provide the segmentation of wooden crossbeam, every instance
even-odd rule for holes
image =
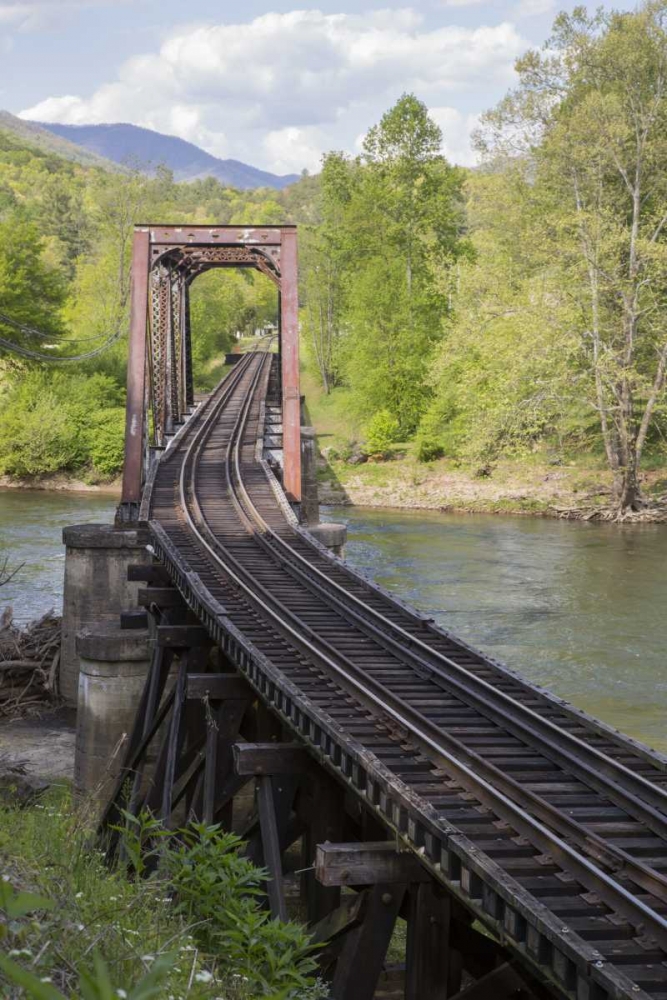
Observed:
[[[344,933],[359,925],[363,917],[367,901],[367,891],[347,895],[338,907],[312,927],[309,932],[314,943],[320,943],[333,941]]]
[[[318,844],[317,849],[315,867],[316,877],[324,886],[369,885],[380,883],[409,883],[427,881],[431,878],[411,852],[399,852],[394,842],[388,842],[334,844],[330,843]]]
[[[171,581],[168,572],[165,567],[153,564],[130,564],[127,569],[127,580],[131,582],[144,582],[152,584],[165,585],[169,585]]]
[[[265,775],[302,774],[308,769],[310,762],[309,754],[301,745],[294,743],[285,744],[275,743],[236,743],[233,748],[235,772],[240,775],[260,776]]]
[[[156,632],[156,641],[158,646],[184,649],[209,644],[211,640],[205,628],[194,625],[158,625]]]
[[[240,675],[221,673],[189,673],[187,680],[187,699],[201,699],[207,696],[211,701],[222,700],[252,700],[255,696],[249,684]]]
[[[124,630],[148,629],[148,615],[147,611],[140,609],[133,609],[120,612],[120,628]]]
[[[141,588],[138,592],[137,603],[142,607],[149,607],[154,604],[161,608],[176,608],[184,606],[183,599],[179,592],[176,588],[166,586],[162,587],[154,586],[156,587]]]
[[[510,963],[505,963],[470,985],[461,990],[453,996],[450,1000],[488,1000],[489,996],[496,1000],[505,1000],[510,997],[526,983],[514,965]]]

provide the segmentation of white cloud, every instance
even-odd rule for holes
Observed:
[[[426,28],[418,11],[408,8],[352,14],[325,14],[317,9],[265,14],[247,23],[192,25],[177,30],[163,42],[159,50],[135,56],[122,65],[115,80],[100,87],[89,97],[74,95],[51,97],[19,113],[25,118],[74,124],[125,121],[181,136],[218,155],[250,159],[277,170],[316,169],[321,152],[329,148],[352,148],[355,140],[403,91],[413,91],[431,107],[448,108],[455,94],[469,93],[476,85],[505,87],[511,82],[513,61],[526,45],[511,23],[471,28],[452,26]]]
[[[487,1],[485,0],[440,0],[441,6],[448,8],[456,8],[478,6]]]
[[[452,107],[444,106],[442,107],[432,107],[429,112],[441,129],[443,134],[443,152],[449,161],[464,166],[472,166],[478,161],[471,147],[470,140],[471,133],[479,123],[480,114],[464,114]]]
[[[522,17],[540,16],[552,12],[555,7],[555,0],[519,0],[514,9],[517,16]]]
[[[50,27],[60,22],[69,15],[84,8],[98,6],[109,6],[115,3],[127,3],[129,0],[6,0],[0,3],[0,25],[4,24],[20,31],[31,31]]]

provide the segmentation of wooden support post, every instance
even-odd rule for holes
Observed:
[[[172,807],[172,799],[176,770],[176,763],[183,740],[182,716],[186,700],[186,693],[188,656],[183,655],[180,664],[176,684],[174,704],[167,742],[167,750],[160,810],[159,814],[165,826],[170,826]]]
[[[206,759],[204,775],[202,816],[204,822],[210,825],[214,822],[217,807],[216,794],[219,781],[229,776],[233,769],[233,758],[232,749],[245,712],[253,695],[248,685],[243,682],[244,686],[237,684],[243,679],[225,675],[217,675],[229,683],[226,687],[229,697],[222,701],[215,701],[210,704],[207,719]],[[219,819],[225,829],[232,829],[233,803],[231,798],[225,805]]]
[[[448,987],[449,976],[451,901],[432,881],[410,885],[406,957],[406,981],[405,1000],[445,1000],[449,996]]]
[[[369,890],[367,907],[364,921],[347,936],[334,973],[331,995],[334,1000],[372,1000],[382,969],[386,953],[406,890],[406,884],[378,884]]]
[[[259,778],[258,797],[258,807],[264,857],[264,863],[269,872],[269,879],[267,885],[267,892],[272,916],[286,922],[287,918],[282,869],[281,851],[273,792],[272,779],[268,776]]]
[[[319,881],[312,867],[315,862],[318,845],[323,842],[339,840],[343,835],[343,827],[345,819],[345,791],[341,785],[322,771],[312,774],[300,812],[305,825],[302,856],[304,870],[301,883],[301,893],[306,905],[308,922],[315,924],[340,905],[340,886],[326,885]]]

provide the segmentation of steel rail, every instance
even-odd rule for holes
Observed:
[[[303,637],[304,630],[313,632],[298,619],[296,628],[288,623],[295,616],[270,595],[254,581],[247,585],[234,567],[240,568],[243,575],[248,576],[235,558],[218,542],[206,521],[197,498],[196,475],[200,456],[214,427],[214,417],[221,407],[222,402],[207,417],[190,446],[181,470],[180,497],[184,515],[191,529],[214,561],[243,593],[285,632],[300,649],[343,681],[343,686],[351,689],[377,714],[378,709],[403,728],[466,786],[472,789],[479,799],[538,848],[549,854],[587,888],[592,888],[611,909],[629,917],[631,922],[646,927],[662,947],[667,947],[667,921],[652,909],[551,831],[445,747],[445,736],[440,729],[378,682],[363,675],[357,667],[339,654],[334,658],[322,651],[322,642],[313,642]],[[240,472],[239,457],[240,431],[245,425],[254,392],[263,369],[262,364],[253,376],[251,389],[236,419],[227,449],[226,470],[230,469],[229,457],[234,445],[236,470]],[[637,864],[632,858],[624,859],[625,873]],[[234,498],[235,484],[228,479],[230,497]],[[507,780],[502,771],[492,777]],[[493,766],[484,763],[488,775]],[[264,591],[264,597],[257,596],[258,589]],[[477,769],[479,762],[471,758]],[[247,514],[243,519],[248,527]]]
[[[333,580],[280,537],[266,522],[242,485],[258,534],[258,539],[270,552],[276,542],[284,554],[281,562],[290,574],[305,582],[311,574],[317,578],[308,584],[346,616],[353,617],[356,624],[378,641],[386,641],[395,650],[400,648],[409,657],[416,668],[427,673],[437,685],[455,693],[472,707],[513,731],[515,735],[533,745],[555,762],[576,771],[598,791],[602,791],[628,811],[633,811],[651,830],[667,838],[667,789],[663,789],[551,721],[462,666],[449,656],[440,652],[412,634]],[[628,786],[627,791],[616,782],[620,779]],[[376,629],[370,624],[369,617],[379,623]],[[361,610],[356,614],[351,605]]]
[[[595,755],[595,763],[588,763],[568,749],[571,735],[520,702],[514,699],[453,661],[454,677],[445,672],[440,665],[434,665],[409,645],[393,638],[393,622],[385,617],[386,630],[375,625],[336,594],[332,594],[293,562],[286,559],[280,563],[288,573],[314,591],[331,607],[388,651],[409,663],[419,675],[433,682],[438,688],[452,694],[486,718],[534,748],[545,757],[568,771],[596,791],[604,795],[667,842],[667,814],[656,808],[639,795],[616,783],[610,775],[621,769],[624,778],[628,769],[581,741],[576,741]],[[660,788],[651,785],[658,798],[667,798]],[[374,617],[383,617],[375,609],[371,609]],[[534,725],[535,718],[545,726]],[[270,545],[265,550],[273,551]],[[395,631],[402,631],[398,625]]]

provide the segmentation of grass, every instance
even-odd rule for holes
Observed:
[[[319,986],[296,992],[252,989],[245,978],[224,967],[224,952],[213,954],[202,951],[202,929],[216,926],[208,920],[188,915],[174,898],[173,884],[161,876],[131,880],[124,870],[109,870],[91,836],[91,826],[84,809],[74,806],[67,788],[50,789],[38,803],[25,808],[0,807],[0,940],[0,963],[9,959],[54,993],[24,992],[21,986],[10,986],[0,970],[0,995],[8,1000],[26,996],[38,998],[77,997],[79,978],[82,971],[100,983],[107,977],[109,989],[84,994],[96,1000],[119,997],[134,998],[156,996],[171,1000],[282,1000],[322,996]],[[147,974],[154,976],[162,965],[165,970],[156,992],[142,992],[137,986]],[[26,908],[20,905],[25,893],[38,893],[38,899]],[[18,911],[19,915],[10,915],[12,899]],[[100,960],[108,972],[100,972]],[[245,902],[246,911],[255,904]]]
[[[359,422],[355,420],[350,411],[350,392],[340,387],[328,396],[323,390],[318,378],[306,359],[301,368],[301,391],[306,397],[306,403],[309,420],[316,430],[320,450],[331,446],[337,450],[348,447],[360,436],[361,430]]]

